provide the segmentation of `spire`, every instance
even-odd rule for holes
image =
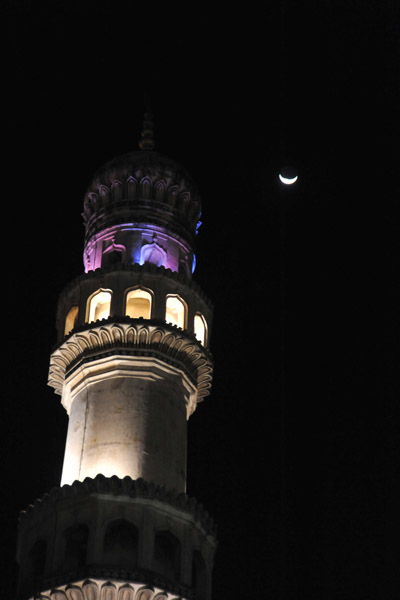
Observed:
[[[143,125],[142,124],[141,138],[139,141],[139,146],[141,150],[145,150],[149,151],[154,150],[155,145],[154,136],[154,124],[153,117],[152,113],[148,111],[144,114]]]

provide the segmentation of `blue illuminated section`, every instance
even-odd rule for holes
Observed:
[[[198,231],[201,225],[202,225],[202,221],[199,220],[197,223],[196,226],[196,236],[198,233]],[[199,219],[201,218],[201,212],[199,215]]]
[[[192,269],[192,274],[194,273],[196,266],[196,258],[195,254],[193,254]]]

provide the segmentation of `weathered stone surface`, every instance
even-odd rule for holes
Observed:
[[[18,560],[21,566],[20,598],[27,598],[31,593],[40,591],[45,597],[52,593],[71,595],[66,586],[92,577],[111,579],[116,582],[148,584],[182,597],[190,597],[193,592],[193,569],[197,568],[197,556],[201,554],[201,574],[205,589],[211,590],[211,574],[216,544],[214,523],[202,506],[194,499],[143,480],[98,476],[91,479],[54,489],[20,515],[18,546]],[[167,556],[165,565],[158,559],[155,544],[160,533],[173,541],[172,550],[177,553],[174,572]],[[117,537],[111,553],[108,545],[110,526]],[[128,530],[135,532],[129,545],[124,544]],[[95,593],[89,587],[85,592]]]

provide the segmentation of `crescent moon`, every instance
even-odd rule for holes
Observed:
[[[294,184],[297,180],[298,178],[297,174],[295,177],[291,178],[284,177],[282,174],[279,174],[279,178],[282,183],[286,185],[290,185]]]

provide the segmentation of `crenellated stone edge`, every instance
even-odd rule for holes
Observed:
[[[154,355],[174,365],[184,369],[197,388],[197,400],[200,401],[210,393],[213,370],[213,363],[210,353],[191,335],[177,327],[157,320],[132,319],[128,317],[114,317],[84,325],[76,329],[53,351],[50,361],[48,384],[55,389],[55,392],[61,395],[66,374],[72,370],[80,361],[109,352],[117,351],[123,354],[132,354],[150,356]]]
[[[28,600],[184,600],[193,597],[192,592],[179,589],[171,593],[166,591],[164,587],[158,587],[139,580],[138,582],[124,579],[120,580],[112,573],[108,573],[109,578],[102,578],[108,574],[99,572],[96,576],[79,580],[72,583],[61,585],[56,584],[47,590],[31,596]]]
[[[186,493],[168,489],[164,486],[160,486],[153,482],[148,482],[141,478],[134,480],[128,476],[121,479],[116,476],[108,478],[99,473],[94,479],[87,477],[82,482],[77,480],[70,485],[66,484],[61,487],[55,487],[20,513],[19,518],[19,526],[23,527],[27,520],[34,519],[44,510],[53,509],[57,503],[93,494],[108,494],[133,498],[156,500],[167,503],[174,507],[191,513],[196,521],[200,523],[205,532],[216,538],[216,527],[213,519],[200,503],[194,497],[189,497]]]

